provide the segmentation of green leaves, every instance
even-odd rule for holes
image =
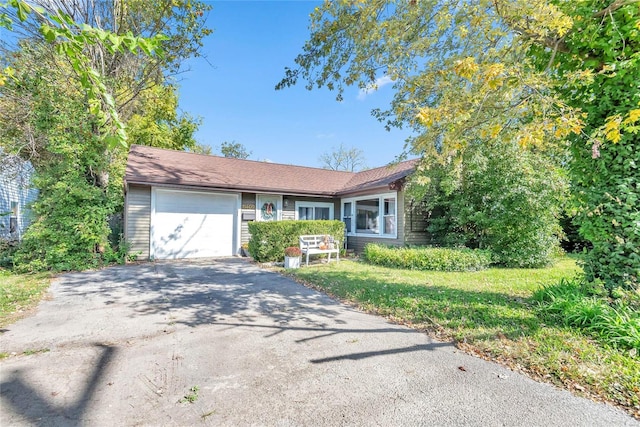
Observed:
[[[84,9],[81,2],[65,2],[66,13],[32,7],[29,2],[14,0],[8,3],[0,0],[0,27],[17,29],[30,37],[29,43],[19,43],[14,52],[4,58],[6,63],[0,71],[0,147],[3,152],[29,159],[35,168],[40,197],[33,208],[34,218],[17,259],[27,269],[82,269],[121,259],[127,248],[119,241],[117,228],[112,232],[107,221],[122,208],[122,185],[129,128],[138,144],[160,144],[169,148],[183,149],[196,146],[193,135],[199,121],[177,113],[177,91],[168,83],[167,76],[178,69],[182,60],[195,54],[205,32],[203,19],[192,14],[193,9],[207,6],[198,1],[120,2],[100,3],[100,7]],[[158,33],[162,27],[172,39]],[[26,21],[20,21],[21,11],[26,15]]]
[[[55,44],[57,54],[66,57],[76,73],[81,84],[86,92],[88,109],[91,114],[95,116],[105,129],[104,125],[111,123],[115,132],[106,132],[103,136],[110,146],[114,144],[127,148],[127,141],[125,127],[120,121],[113,96],[107,89],[103,81],[104,77],[94,68],[85,51],[85,47],[101,43],[112,54],[126,49],[131,53],[135,54],[139,51],[149,57],[162,54],[161,43],[168,39],[164,35],[158,34],[148,38],[134,36],[130,31],[123,36],[99,28],[95,28],[85,23],[76,23],[69,14],[59,10],[54,14],[48,15],[42,8],[32,9],[27,2],[19,0],[12,0],[6,5],[2,5],[3,8],[11,7],[15,9],[16,15],[20,21],[26,21],[29,14],[35,11],[42,22],[40,32],[47,43]],[[4,12],[0,20],[0,25],[10,29],[12,23],[8,15]]]
[[[465,245],[491,250],[494,255],[494,263],[511,267],[538,267],[550,264],[558,243],[559,226],[558,219],[563,207],[568,189],[565,176],[553,162],[540,153],[524,151],[515,144],[483,143],[479,140],[468,148],[459,162],[441,165],[434,161],[425,164],[428,169],[426,173],[431,179],[420,184],[417,176],[411,187],[417,198],[424,199],[432,212],[429,230],[441,244],[454,245]]]
[[[20,21],[26,21],[27,17],[28,14],[31,13],[31,8],[26,2],[17,0],[12,0],[8,3],[16,9],[17,16]]]
[[[364,247],[363,256],[366,261],[372,264],[401,269],[431,271],[475,271],[487,269],[492,264],[492,256],[490,251],[464,248],[432,248],[428,247],[418,248],[396,248],[378,244],[369,243]]]
[[[640,106],[640,10],[636,2],[588,0],[580,1],[546,0],[404,1],[383,0],[372,2],[326,2],[312,13],[309,40],[295,60],[296,67],[287,68],[278,90],[305,80],[308,88],[321,87],[338,90],[337,99],[348,95],[348,87],[367,88],[383,75],[393,79],[396,92],[389,108],[374,110],[374,115],[388,127],[410,125],[417,133],[407,150],[468,174],[475,166],[465,151],[479,152],[478,146],[498,145],[510,150],[515,141],[525,153],[539,153],[571,166],[572,188],[581,213],[582,233],[595,244],[588,261],[591,277],[604,279],[609,286],[640,287],[640,235],[639,208],[623,201],[640,199],[638,185],[628,183],[629,175],[638,182],[637,169],[640,128],[635,112]],[[466,210],[459,202],[452,216],[461,215],[460,227],[465,235],[483,232],[476,240],[489,240],[503,248],[504,262],[513,265],[528,265],[544,261],[526,248],[544,252],[552,245],[551,218],[543,219],[539,235],[513,221],[508,221],[508,208],[522,209],[511,216],[538,225],[538,218],[523,211],[525,206],[546,208],[530,187],[511,170],[505,185],[483,178],[473,174],[472,178],[494,198],[494,205],[485,200],[468,200],[475,210]],[[553,206],[557,204],[553,194],[541,189]],[[623,229],[612,228],[613,221],[630,225]],[[429,180],[431,171],[425,171],[423,181]],[[532,181],[545,181],[539,173]],[[572,161],[565,151],[570,144]],[[622,200],[613,204],[609,198]]]

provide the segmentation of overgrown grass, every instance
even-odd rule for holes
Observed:
[[[0,269],[0,327],[3,327],[19,319],[28,313],[28,311],[37,305],[44,295],[49,286],[51,277],[50,273],[28,274],[17,274],[8,270]]]
[[[348,261],[293,270],[289,274],[336,297],[356,304],[365,310],[387,316],[393,320],[428,332],[439,339],[456,341],[458,346],[468,352],[503,363],[515,370],[525,372],[534,377],[594,398],[609,401],[622,407],[640,419],[640,358],[626,351],[608,347],[592,339],[579,330],[541,315],[532,294],[543,286],[550,286],[579,273],[579,269],[571,258],[563,258],[553,267],[541,269],[513,269],[495,268],[474,272],[434,272],[401,270]]]
[[[578,280],[563,280],[559,283],[551,286],[546,286],[535,292],[533,298],[539,302],[539,311],[547,320],[582,330],[587,334],[607,345],[629,351],[634,355],[640,353],[640,295],[632,292],[624,293],[615,299],[609,298],[604,287],[591,284],[585,284]]]

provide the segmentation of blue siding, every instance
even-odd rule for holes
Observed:
[[[8,166],[6,163],[1,165],[0,174],[0,238],[5,239],[20,239],[28,226],[30,221],[30,212],[27,205],[36,199],[38,193],[36,189],[30,187],[30,180],[33,170],[32,166],[28,163],[22,162]],[[17,228],[15,233],[10,233],[10,227],[12,207],[12,202],[16,202],[18,207],[17,224]]]

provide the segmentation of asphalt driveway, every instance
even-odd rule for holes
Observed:
[[[574,396],[545,384],[540,384],[500,366],[459,352],[453,345],[432,340],[418,332],[357,311],[272,272],[265,271],[241,259],[157,263],[116,267],[99,271],[63,275],[51,286],[50,297],[42,303],[35,315],[8,327],[0,338],[0,351],[17,354],[0,362],[0,425],[77,425],[100,426],[127,425],[325,425],[329,426],[352,425],[587,426],[640,425],[637,421],[617,409]]]

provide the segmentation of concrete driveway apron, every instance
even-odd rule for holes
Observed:
[[[17,354],[0,362],[0,425],[78,425],[99,426],[132,425],[230,425],[324,426],[359,425],[403,426],[420,425],[511,426],[639,426],[639,422],[616,409],[534,381],[498,365],[459,352],[452,344],[434,341],[423,334],[352,309],[288,279],[239,259],[221,259],[120,266],[93,272],[65,274],[53,283],[49,298],[40,305],[35,315],[8,327],[1,336],[0,351]],[[20,355],[27,350],[36,351],[30,355]]]

